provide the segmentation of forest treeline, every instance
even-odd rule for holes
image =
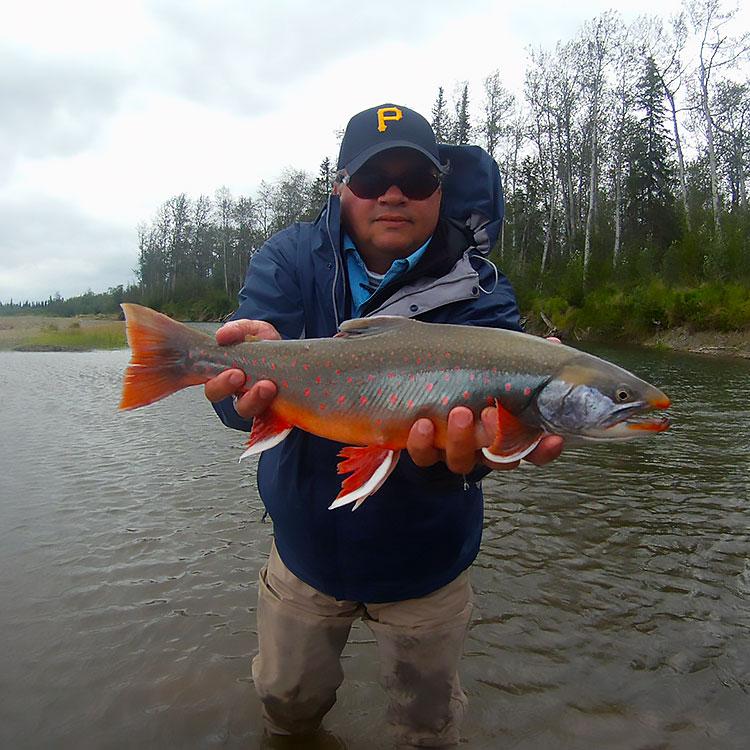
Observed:
[[[732,34],[735,13],[719,0],[684,0],[682,12],[672,18],[640,18],[629,25],[613,10],[584,23],[574,38],[549,48],[529,48],[522,95],[514,95],[504,85],[501,71],[490,72],[478,93],[462,82],[439,88],[429,115],[439,142],[480,144],[498,161],[506,190],[506,222],[491,258],[512,279],[525,315],[543,314],[558,327],[613,332],[683,324],[727,329],[750,326],[750,220],[747,191],[747,168],[750,152],[749,35]],[[122,299],[137,301],[185,318],[219,318],[233,308],[250,257],[270,235],[295,221],[314,219],[325,204],[334,174],[332,159],[325,157],[317,175],[289,168],[271,182],[263,181],[254,196],[234,196],[224,187],[211,196],[176,195],[164,202],[153,219],[138,228],[137,284],[66,300],[53,298],[37,305],[3,305],[0,312],[36,308],[51,314],[113,311]]]

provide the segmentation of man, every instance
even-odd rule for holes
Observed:
[[[253,677],[264,708],[267,732],[280,735],[313,732],[332,705],[343,677],[339,659],[353,621],[361,616],[374,632],[379,650],[382,681],[389,695],[388,721],[401,745],[441,747],[457,743],[466,700],[456,671],[471,611],[471,592],[467,569],[477,554],[482,529],[482,495],[479,481],[490,469],[510,467],[490,464],[477,451],[493,442],[494,412],[488,408],[477,425],[471,410],[458,406],[449,416],[446,450],[434,447],[434,425],[420,418],[410,430],[407,451],[386,483],[354,513],[327,509],[341,482],[336,472],[338,444],[295,430],[278,446],[262,454],[258,472],[259,492],[274,523],[275,540],[267,566],[260,573],[258,614],[259,652],[253,663]],[[441,215],[442,183],[446,174],[432,130],[424,117],[405,107],[387,104],[358,113],[349,122],[341,145],[336,185],[325,209],[315,223],[295,225],[273,236],[251,261],[235,318],[216,333],[219,344],[237,343],[250,334],[268,339],[332,337],[343,319],[381,313],[407,315],[428,321],[520,329],[517,305],[507,280],[479,256],[477,237],[483,234]],[[206,384],[206,393],[226,425],[250,431],[251,419],[264,411],[276,396],[276,385],[266,380],[244,391],[244,374],[230,369]],[[540,465],[559,455],[563,441],[549,436],[527,458]]]

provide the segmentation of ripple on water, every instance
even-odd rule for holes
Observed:
[[[268,551],[271,531],[255,489],[253,462],[237,465],[243,437],[222,427],[198,392],[181,393],[148,409],[120,415],[115,409],[126,352],[26,355],[1,352],[3,449],[0,464],[0,745],[9,747],[248,746],[260,736],[260,713],[249,678],[249,663],[256,649],[255,579]],[[743,747],[750,728],[746,707],[750,684],[749,558],[750,421],[745,392],[750,366],[689,357],[614,350],[608,355],[663,386],[675,403],[673,431],[640,444],[570,448],[554,466],[493,475],[488,480],[483,548],[472,572],[477,605],[467,640],[461,676],[471,701],[465,732],[469,748],[524,748]],[[368,630],[357,624],[343,658],[347,679],[329,721],[353,749],[387,747],[382,731],[383,696],[378,686],[374,644]]]

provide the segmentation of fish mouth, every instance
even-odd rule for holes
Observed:
[[[670,419],[663,415],[654,415],[652,411],[665,409],[670,406],[670,400],[664,396],[648,401],[640,401],[622,405],[612,412],[609,416],[600,426],[608,437],[617,439],[618,437],[623,439],[634,436],[633,431],[640,431],[646,433],[667,431],[671,424]]]

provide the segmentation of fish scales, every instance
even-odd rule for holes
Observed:
[[[357,336],[317,340],[314,346],[298,341],[262,341],[239,345],[231,356],[223,348],[212,344],[190,349],[185,363],[211,376],[228,367],[238,366],[248,376],[248,384],[267,379],[275,383],[279,392],[274,407],[279,415],[341,442],[374,443],[393,447],[403,440],[416,418],[427,417],[436,420],[438,444],[445,440],[443,425],[451,408],[462,404],[478,414],[498,398],[509,411],[518,415],[529,405],[533,392],[547,379],[543,374],[533,375],[521,371],[520,357],[516,367],[497,368],[486,350],[486,337],[469,337],[448,347],[444,337],[431,336],[430,325],[417,336],[396,325],[375,336]],[[353,420],[348,429],[339,420]],[[337,424],[327,424],[332,418]]]

